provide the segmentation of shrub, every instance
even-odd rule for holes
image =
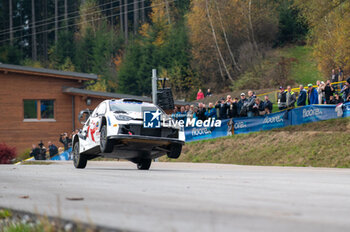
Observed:
[[[15,159],[16,155],[16,149],[9,146],[3,143],[1,144],[0,145],[0,164],[10,164],[13,159]]]

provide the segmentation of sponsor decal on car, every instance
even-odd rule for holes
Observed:
[[[144,119],[143,124],[144,128],[160,128],[161,126],[161,118],[160,120],[161,113],[158,109],[157,111],[144,111],[143,113]]]

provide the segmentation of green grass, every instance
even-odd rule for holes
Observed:
[[[1,209],[0,212],[0,219],[5,219],[11,217],[12,217],[12,215],[11,211],[5,209]]]
[[[225,163],[229,164],[252,165],[283,166],[302,166],[350,168],[350,153],[348,147],[348,142],[350,139],[350,118],[341,119],[337,119],[307,124],[268,131],[247,134],[237,135],[209,140],[187,143],[183,148],[183,152],[179,159],[171,161],[190,162]],[[169,159],[162,158],[163,161],[170,161]]]
[[[39,226],[35,226],[22,223],[14,223],[4,228],[3,229],[4,232],[44,232],[44,229]]]
[[[305,85],[309,83],[315,84],[317,80],[322,80],[324,79],[321,73],[318,71],[316,62],[312,56],[312,48],[307,46],[296,46],[294,47],[284,48],[280,51],[283,56],[290,58],[295,58],[297,62],[293,62],[291,69],[290,75],[289,79],[295,80],[296,83]]]

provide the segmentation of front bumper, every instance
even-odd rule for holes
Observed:
[[[174,143],[183,145],[185,142],[181,140],[173,138],[162,137],[158,137],[139,135],[127,135],[119,134],[121,135],[117,135],[107,136],[108,139],[124,141],[131,142],[137,142],[155,144],[170,144]]]

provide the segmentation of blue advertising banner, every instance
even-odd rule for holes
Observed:
[[[337,114],[335,110],[335,105],[308,105],[310,106],[306,106],[294,109],[290,111],[291,117],[291,124],[294,125],[298,125],[311,122],[315,122],[323,120],[334,119],[332,118],[337,118]]]
[[[64,160],[65,162],[65,160],[69,160],[69,154],[72,150],[72,148],[69,148],[68,150],[62,153],[51,158],[50,160],[60,161]]]
[[[190,127],[184,128],[185,132],[185,142],[214,138],[236,134],[255,132],[266,130],[270,130],[276,128],[280,128],[291,125],[298,125],[306,123],[338,118],[335,105],[311,105],[297,108],[287,111],[270,114],[265,116],[238,118],[223,120],[221,127]],[[343,106],[343,117],[350,117],[350,103],[345,103]]]
[[[254,117],[249,118],[245,117],[246,118],[235,118],[233,119],[234,125],[234,134],[239,134],[246,133],[255,132],[263,130],[271,130],[271,129],[284,127],[290,125],[290,121],[288,119],[288,112],[277,112],[279,113],[275,113],[264,116]]]
[[[220,137],[231,135],[233,134],[232,131],[232,121],[231,119],[221,120],[221,127],[207,127],[201,126],[203,127],[186,127],[184,128],[185,136],[185,141],[187,142],[206,139],[210,139]]]
[[[342,106],[344,106],[343,109],[343,117],[350,117],[350,102],[346,103]]]

